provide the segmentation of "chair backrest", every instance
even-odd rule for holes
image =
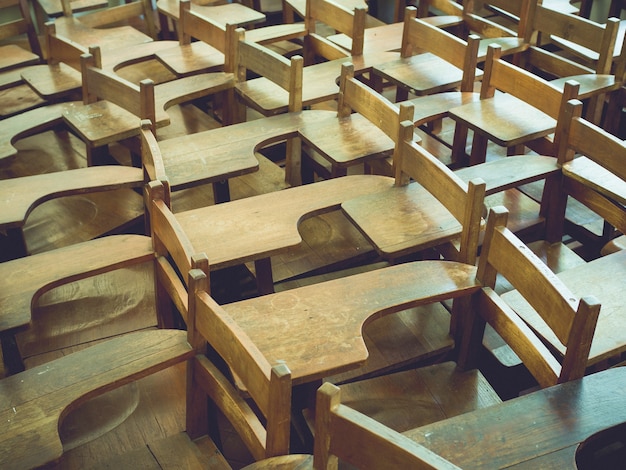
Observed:
[[[62,62],[79,71],[81,70],[81,55],[89,53],[88,48],[62,37],[58,36],[57,37],[55,23],[51,21],[45,24],[44,29],[44,42],[47,53],[47,58],[48,64],[57,64]]]
[[[338,118],[349,116],[352,112],[356,112],[367,118],[371,122],[377,126],[396,143],[394,155],[397,151],[402,135],[401,121],[413,121],[414,110],[413,105],[409,103],[395,105],[382,95],[354,77],[354,67],[350,62],[342,65],[340,80],[340,89],[338,97]]]
[[[239,28],[233,32],[232,49],[234,69],[237,82],[241,83],[245,82],[249,71],[264,77],[278,85],[289,93],[288,112],[297,112],[302,110],[303,59],[299,54],[289,59],[262,45],[245,40],[245,29]]]
[[[255,460],[289,453],[292,376],[285,363],[271,365],[252,341],[223,308],[212,299],[208,292],[208,280],[205,272],[195,269],[190,272],[190,290],[188,332],[188,339],[197,354],[187,365],[190,369],[187,393],[187,433],[191,439],[207,434],[207,395],[234,427]],[[218,364],[222,362],[241,381],[255,405],[263,416],[263,422],[227,376],[230,372],[222,372]]]
[[[530,60],[532,64],[559,77],[576,75],[588,73],[607,74],[611,73],[615,44],[618,36],[619,22],[618,18],[609,18],[604,25],[577,15],[566,14],[546,7],[539,2],[531,2],[525,37],[526,42],[534,46],[531,50],[533,55]],[[545,49],[538,46],[551,42],[552,38],[557,38],[571,42],[597,54],[597,59],[594,67],[586,67],[577,62],[561,60],[554,54],[546,54]],[[555,62],[559,65],[550,65],[550,61]]]
[[[367,416],[341,403],[341,393],[339,388],[327,381],[318,389],[316,400],[315,437],[314,446],[314,469],[328,469],[337,468],[337,461],[348,463],[362,470],[388,468],[433,469],[457,469],[458,467],[421,445]]]
[[[181,0],[179,4],[179,16],[177,29],[179,34],[179,40],[180,44],[190,44],[193,39],[200,40],[210,45],[224,54],[225,60],[232,56],[229,50],[231,43],[229,40],[236,26],[229,24],[224,25],[215,21],[208,17],[191,10],[191,0]],[[226,70],[229,67],[225,66]]]
[[[477,277],[485,287],[473,298],[472,315],[464,330],[460,363],[466,365],[466,361],[474,351],[474,360],[482,340],[485,322],[489,323],[520,358],[542,388],[582,377],[585,372],[590,348],[600,308],[598,301],[592,297],[580,298],[573,294],[546,265],[516,236],[506,226],[508,211],[503,207],[490,209],[485,237],[478,266]],[[561,364],[530,327],[493,290],[497,273],[502,275],[524,298],[542,318],[567,350]]]
[[[151,0],[133,0],[131,1],[121,2],[120,4],[91,12],[84,13],[79,16],[80,23],[91,28],[100,28],[117,25],[123,22],[134,21],[133,26],[140,26],[140,29],[145,29],[145,33],[155,40],[157,39],[157,33],[154,20],[155,16]],[[72,11],[71,0],[61,0],[64,17],[70,17],[74,16]]]
[[[451,16],[462,16],[464,11],[463,5],[453,0],[425,0],[419,2],[419,6],[418,17],[424,18],[432,14]]]
[[[396,185],[400,186],[408,184],[412,179],[421,185],[447,208],[450,213],[462,224],[462,231],[459,250],[456,261],[475,264],[477,253],[486,186],[485,182],[481,178],[472,179],[467,183],[462,180],[437,158],[420,145],[413,141],[413,124],[405,121],[401,124],[403,135],[395,165],[396,177]]]
[[[416,9],[412,7],[407,7],[405,13],[401,49],[401,57],[408,57],[419,53],[428,52],[438,56],[464,71],[460,90],[468,92],[473,91],[476,76],[478,51],[480,39],[477,35],[470,35],[466,41],[438,27],[425,22],[416,17]]]
[[[363,55],[365,25],[367,13],[366,9],[362,7],[357,7],[351,10],[331,0],[307,0],[305,21],[307,32],[304,45],[306,65],[313,63],[314,57],[322,57],[328,60],[338,59],[347,56],[344,51],[324,38],[317,30],[318,23],[324,24],[336,32],[345,34],[352,39],[350,55]]]
[[[550,208],[546,238],[550,241],[559,239],[563,231],[563,224],[568,195],[572,196],[599,215],[622,233],[626,233],[626,211],[624,207],[626,172],[626,145],[624,141],[581,117],[583,105],[579,100],[571,100],[566,104],[557,153],[558,160],[563,168],[565,175],[562,184],[559,203]],[[567,176],[570,172],[580,174],[580,178]]]
[[[156,129],[156,123],[163,123],[162,115],[157,117],[154,83],[151,79],[144,79],[137,85],[121,77],[112,71],[101,68],[102,61],[98,48],[90,48],[90,53],[81,55],[82,90],[83,104],[89,104],[101,100],[106,100],[126,110],[142,119],[150,120]]]
[[[561,111],[568,100],[577,98],[579,86],[577,82],[570,81],[566,83],[563,91],[546,80],[532,73],[514,65],[502,59],[500,46],[492,43],[488,48],[484,74],[481,86],[481,99],[490,98],[495,95],[496,90],[510,94],[529,104],[555,119],[559,117]]]
[[[0,40],[17,37],[26,34],[31,52],[43,59],[42,51],[32,19],[29,3],[25,0],[0,0],[0,9],[3,13],[3,19],[0,23]],[[6,13],[9,8],[13,12],[10,15]]]

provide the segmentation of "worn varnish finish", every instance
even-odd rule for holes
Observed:
[[[578,444],[599,431],[624,422],[626,418],[624,407],[625,389],[624,384],[626,369],[619,367],[591,375],[582,379],[548,388],[487,408],[405,432],[406,436],[448,459],[462,468],[507,468],[519,466],[523,468],[572,468]]]

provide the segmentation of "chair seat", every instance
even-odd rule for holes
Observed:
[[[82,84],[81,73],[63,62],[56,64],[32,66],[25,69],[21,72],[21,77],[38,95],[47,100],[59,99],[66,95],[80,90]]]
[[[18,67],[40,63],[41,58],[37,55],[16,45],[10,44],[0,47],[0,70],[8,69]]]
[[[427,95],[446,91],[458,87],[461,83],[463,76],[463,70],[435,55],[430,53],[422,53],[413,56],[374,66],[375,71],[394,84],[406,87],[413,93],[417,95]],[[482,70],[476,69],[476,79],[480,80],[483,74]]]
[[[565,82],[569,80],[574,80],[580,84],[579,93],[578,95],[579,99],[584,99],[596,94],[604,92],[609,92],[618,88],[622,83],[616,80],[614,75],[588,74],[582,75],[570,76],[552,80],[549,82],[562,90]]]
[[[177,76],[181,76],[192,73],[213,71],[224,66],[224,54],[210,45],[202,41],[198,41],[170,48],[160,51],[155,54],[158,60],[160,61]]]
[[[55,20],[56,34],[67,38],[85,47],[98,46],[104,51],[114,51],[134,45],[153,41],[151,37],[131,26],[121,26],[110,28],[93,28],[83,25],[78,18],[61,17]]]
[[[414,105],[414,123],[416,127],[437,119],[442,118],[447,116],[450,109],[472,102],[479,101],[480,97],[479,93],[451,91],[422,96],[406,101]]]
[[[556,127],[556,120],[532,106],[510,94],[496,94],[495,98],[491,98],[469,103],[456,108],[452,108],[449,112],[450,117],[456,121],[464,124],[474,131],[485,135],[491,140],[504,147],[510,147],[543,137],[553,133]]]
[[[395,430],[401,432],[465,413],[501,403],[501,399],[483,375],[476,369],[465,371],[459,370],[454,362],[445,362],[439,364],[342,385],[342,403],[369,416]],[[449,395],[453,389],[457,400],[441,401],[439,397]]]

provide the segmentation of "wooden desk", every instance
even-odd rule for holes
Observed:
[[[404,310],[416,306],[468,294],[480,288],[475,278],[475,267],[465,264],[442,261],[419,261],[402,264],[308,286],[225,305],[226,310],[257,346],[271,364],[283,359],[289,367],[294,385],[311,382],[359,366],[369,356],[362,337],[362,330],[365,323],[381,316]]]
[[[402,58],[374,66],[374,72],[390,82],[408,87],[413,93],[419,96],[435,94],[456,88],[461,85],[463,77],[463,69],[457,67],[436,55],[428,52],[424,52],[410,57]],[[476,69],[475,75],[477,80],[481,80],[483,73],[480,69]]]
[[[626,368],[620,367],[590,375],[578,380],[541,390],[500,404],[405,432],[407,436],[464,469],[481,468],[575,468],[574,459],[577,445],[596,432],[626,421]]]
[[[557,275],[572,292],[578,296],[594,295],[602,305],[589,357],[589,366],[626,351],[626,333],[623,328],[626,323],[626,305],[624,301],[624,288],[626,284],[626,250],[622,250],[600,258],[580,266],[562,272]],[[563,347],[553,335],[547,333],[545,324],[539,320],[535,312],[526,301],[522,299],[517,291],[512,291],[502,296],[515,310],[526,321],[544,337],[559,353],[563,354]]]

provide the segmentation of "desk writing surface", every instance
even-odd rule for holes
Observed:
[[[574,457],[577,445],[591,435],[599,431],[626,421],[626,368],[618,367],[584,377],[579,380],[537,391],[499,404],[405,432],[406,436],[430,449],[464,469],[481,468],[505,468],[526,463],[529,468],[574,468]]]
[[[353,368],[363,363],[368,355],[362,336],[363,325],[369,320],[419,305],[469,294],[481,288],[475,277],[475,267],[467,264],[445,261],[417,261],[388,267],[312,285],[229,304],[223,306],[227,312],[249,336],[271,364],[283,359],[291,371],[294,384],[306,383]]]
[[[364,29],[364,52],[389,51],[399,51],[401,47],[401,43],[403,30],[403,22],[401,22]],[[349,51],[352,45],[352,39],[344,33],[329,35],[327,39]]]
[[[601,308],[591,348],[589,361],[590,365],[626,351],[626,306],[624,293],[626,286],[626,250],[622,250],[562,272],[557,275],[574,294],[580,297],[593,295],[600,301]],[[502,295],[505,301],[514,308],[519,315],[534,328],[552,345],[563,355],[564,348],[549,330],[545,324],[517,291],[512,291]]]
[[[219,23],[226,24],[228,23],[243,26],[263,21],[266,19],[264,14],[239,3],[230,3],[218,5],[205,5],[195,2],[191,2],[191,10],[209,18]],[[161,13],[174,20],[179,20],[179,0],[158,0],[156,4],[158,12]]]
[[[389,52],[374,52],[356,56],[350,56],[303,67],[302,103],[304,107],[323,102],[336,99],[339,92],[338,82],[341,75],[341,66],[345,63],[353,63],[356,76],[368,72],[376,64],[389,61],[397,57],[397,53]],[[266,116],[286,112],[288,108],[288,101],[289,95],[287,91],[265,77],[261,77],[237,83],[237,92],[252,101],[259,112]]]

